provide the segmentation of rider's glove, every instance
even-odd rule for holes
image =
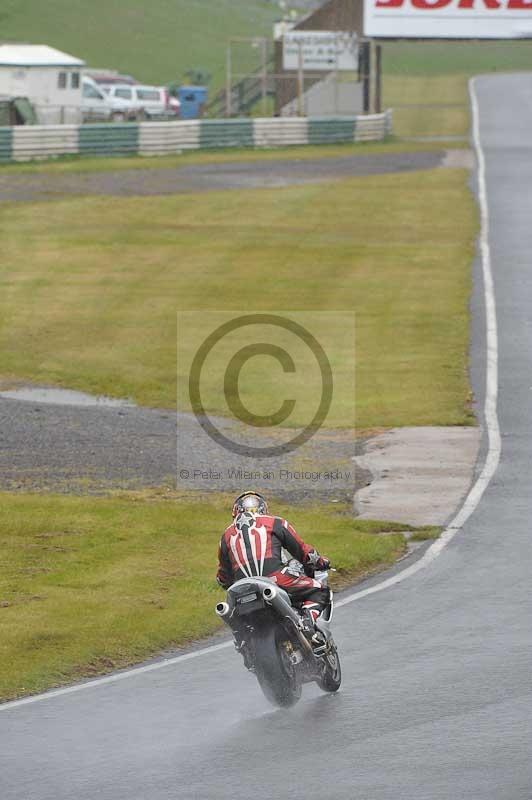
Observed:
[[[329,568],[330,564],[329,560],[319,555],[318,551],[314,550],[308,553],[306,562],[304,566],[305,573],[311,577],[313,577],[315,571],[327,570]]]

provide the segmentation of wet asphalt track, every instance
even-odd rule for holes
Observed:
[[[338,696],[326,696],[307,686],[301,703],[290,713],[270,709],[232,651],[226,648],[164,669],[0,712],[0,795],[3,800],[112,800],[313,798],[382,800],[528,800],[531,796],[530,753],[530,618],[532,414],[532,76],[496,76],[478,80],[482,140],[486,153],[493,264],[500,334],[500,388],[499,409],[503,446],[501,464],[477,511],[434,564],[400,584],[337,610],[336,633],[343,657],[344,685]],[[485,348],[481,295],[477,264],[472,355],[478,400],[482,400],[482,371]]]

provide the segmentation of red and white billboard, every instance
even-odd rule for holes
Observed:
[[[365,35],[371,37],[414,38],[498,39],[510,39],[526,37],[532,37],[532,0],[364,0]]]

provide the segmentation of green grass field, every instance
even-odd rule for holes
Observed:
[[[0,375],[135,399],[142,404],[173,408],[176,395],[176,311],[216,309],[356,311],[357,355],[356,425],[361,429],[402,425],[469,424],[467,363],[470,266],[476,232],[476,210],[462,170],[437,170],[410,174],[373,176],[339,182],[276,189],[144,198],[74,198],[60,202],[3,207],[0,217],[3,247],[0,257]],[[333,426],[352,425],[353,397],[345,397],[327,422]],[[265,383],[260,380],[249,387],[249,408],[263,402]],[[206,397],[209,409],[227,413],[219,386]],[[341,335],[332,356],[340,365],[345,357]],[[254,290],[239,297],[251,279]],[[195,325],[206,325],[207,313]]]
[[[422,136],[466,136],[469,131],[469,105],[467,84],[470,77],[479,74],[510,70],[532,71],[532,41],[498,42],[443,42],[386,42],[383,47],[383,62],[384,76],[383,85],[384,103],[386,107],[394,107],[394,134],[399,137]]]
[[[383,66],[386,74],[426,77],[444,74],[476,74],[499,71],[518,70],[527,71],[532,69],[532,42],[524,40],[510,41],[443,41],[395,42],[386,42],[384,46],[384,59]]]
[[[441,75],[386,75],[384,79],[384,103],[386,108],[393,108],[393,134],[398,137],[462,137],[466,139],[470,129],[470,111],[468,91],[469,75],[464,73],[453,73]],[[467,147],[467,141],[461,145]]]
[[[1,494],[0,547],[2,558],[0,581],[0,699],[4,700],[127,665],[163,649],[188,642],[221,627],[212,610],[223,594],[214,581],[218,539],[228,523],[229,498],[213,496],[199,506],[183,499],[179,502],[139,499],[134,496],[110,499]],[[346,514],[331,514],[319,509],[290,509],[279,506],[278,513],[288,515],[301,534],[332,559],[339,571],[337,582],[351,579],[392,563],[404,550],[404,538],[401,534],[377,536],[378,531],[406,530],[408,526],[355,521]],[[432,535],[429,529],[419,535]]]
[[[90,4],[80,0],[51,0],[44,11],[42,0],[3,0],[0,12],[1,40],[49,44],[85,60],[89,66],[113,68],[133,75],[141,82],[160,84],[182,80],[184,72],[191,68],[205,68],[213,74],[213,86],[222,85],[225,73],[225,50],[229,37],[271,36],[273,23],[280,15],[277,4],[260,0],[155,0],[147,4],[144,0],[91,0]],[[250,59],[249,66],[255,66],[255,62]]]

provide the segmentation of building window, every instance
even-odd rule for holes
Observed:
[[[71,73],[71,88],[74,89],[79,89],[80,83],[80,74],[76,72],[72,72],[74,73]]]
[[[58,75],[58,88],[61,89],[66,89],[67,85],[67,73],[65,72],[59,72]]]

